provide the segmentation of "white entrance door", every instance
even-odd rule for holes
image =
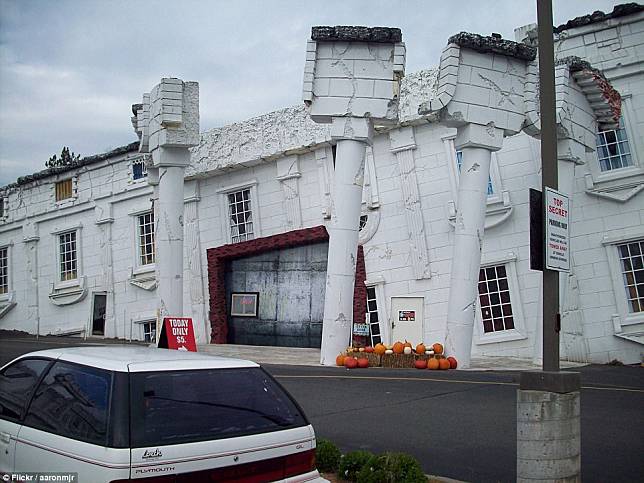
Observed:
[[[423,317],[424,297],[392,297],[391,301],[392,317],[392,342],[399,341],[403,342],[406,340],[415,345],[423,341]]]

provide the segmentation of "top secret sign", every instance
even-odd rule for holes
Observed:
[[[570,248],[569,244],[570,238],[570,221],[569,200],[568,196],[553,189],[546,187],[545,212],[546,237],[545,241],[546,245],[545,250],[545,268],[550,270],[570,272]]]

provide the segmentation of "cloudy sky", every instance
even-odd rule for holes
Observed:
[[[162,77],[171,76],[200,82],[201,131],[300,103],[306,41],[312,25],[340,25],[394,26],[401,28],[407,48],[407,73],[436,65],[448,37],[460,31],[488,34],[495,31],[513,40],[513,28],[536,21],[536,0],[204,0],[200,1],[142,0],[0,0],[0,187],[20,176],[38,171],[52,154],[59,154],[63,145],[86,157],[136,140],[130,124],[130,107]],[[595,10],[609,11],[622,0],[554,0],[555,25]]]

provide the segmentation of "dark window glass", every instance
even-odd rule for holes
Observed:
[[[131,375],[131,396],[132,418],[131,434],[133,447],[165,445],[219,439],[281,430],[307,425],[307,421],[295,404],[280,386],[260,368],[239,368],[234,369],[192,370],[181,371],[136,373]]]
[[[30,405],[24,421],[25,425],[62,436],[94,444],[106,445],[108,410],[111,385],[111,372],[91,367],[61,362],[56,362],[38,388]]]
[[[40,359],[23,359],[13,364],[0,373],[0,418],[18,422],[22,417],[35,386],[42,374],[49,364],[50,360]]]
[[[504,320],[506,329],[514,329],[514,325],[513,318],[511,317],[506,317]]]

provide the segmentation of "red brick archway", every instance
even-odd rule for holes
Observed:
[[[328,241],[329,236],[324,226],[317,226],[311,228],[303,229],[233,244],[229,244],[207,250],[210,303],[209,308],[209,318],[211,326],[211,343],[226,343],[228,330],[227,313],[227,305],[225,283],[225,272],[226,262],[234,259],[256,255],[266,252]],[[365,319],[366,303],[366,287],[364,283],[366,276],[363,249],[359,245],[358,250],[356,268],[356,283],[354,289],[354,320],[361,321]]]

